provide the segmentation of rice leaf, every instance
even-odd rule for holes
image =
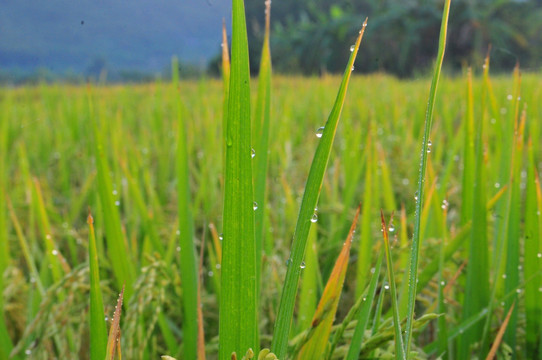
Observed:
[[[7,156],[8,140],[7,136],[9,123],[7,119],[8,107],[8,99],[1,102],[0,112],[0,294],[3,294],[5,286],[3,274],[10,262],[10,254],[8,238],[8,231],[6,217],[6,196],[5,192],[7,175],[7,166],[8,160]],[[13,347],[13,344],[9,335],[3,310],[0,314],[0,359],[7,359]],[[0,309],[4,309],[4,301],[3,296],[0,296]]]
[[[91,122],[91,132],[93,136],[93,149],[97,167],[98,187],[99,198],[103,209],[103,216],[106,238],[109,251],[109,255],[118,288],[126,287],[126,298],[128,301],[133,291],[132,286],[135,279],[136,273],[124,234],[123,234],[119,211],[112,194],[113,190],[104,138],[104,134],[99,130],[98,123],[98,118],[95,118],[91,96],[89,93],[89,115]]]
[[[254,211],[263,211],[254,203],[252,175],[250,100],[250,77],[247,36],[244,4],[243,0],[233,0],[232,6],[233,18],[232,23],[231,68],[228,103],[226,139],[225,193],[224,198],[221,289],[219,321],[219,360],[229,360],[232,353],[243,354],[249,348],[258,350],[257,337],[258,332],[257,309],[257,290],[256,279],[257,273],[254,225]]]
[[[266,195],[269,133],[271,105],[271,60],[269,39],[270,35],[270,22],[271,0],[265,1],[265,29],[258,81],[258,90],[253,122],[254,126],[253,146],[254,152],[254,175],[254,197],[256,202],[261,210],[255,212],[255,231],[256,253],[257,285],[258,290],[260,286],[263,242],[264,238],[264,216],[266,212]]]
[[[311,226],[309,233],[305,261],[305,269],[302,275],[300,290],[297,319],[297,334],[310,327],[311,321],[317,307],[318,295],[318,286],[317,275],[319,263],[318,262],[316,246],[317,246],[317,232],[318,226]]]
[[[358,252],[358,256],[356,276],[356,297],[360,297],[366,285],[368,271],[371,265],[372,257],[372,231],[371,224],[373,215],[372,210],[374,206],[375,195],[374,182],[373,178],[375,173],[374,148],[372,139],[373,128],[368,129],[369,135],[367,139],[366,152],[366,161],[365,176],[363,198],[363,208],[361,222],[361,232]]]
[[[223,126],[222,152],[223,156],[222,161],[223,169],[225,169],[226,154],[227,138],[227,124],[228,106],[230,75],[230,61],[228,49],[228,44],[226,24],[225,19],[223,19],[222,30],[222,41],[221,45],[222,49],[222,68],[221,68],[223,83],[223,114],[222,128]]]
[[[103,300],[100,286],[100,282],[98,256],[96,245],[96,241],[93,222],[93,218],[89,212],[87,219],[89,230],[89,255],[90,277],[90,360],[101,360],[105,359],[107,344],[107,333],[106,324],[104,318],[104,311]]]
[[[472,74],[469,67],[467,81],[467,104],[468,108],[467,125],[469,142],[465,144],[465,154],[463,192],[464,212],[471,217],[472,225],[468,254],[467,279],[465,291],[465,300],[463,306],[463,320],[467,319],[487,306],[490,297],[489,288],[489,248],[487,230],[486,190],[483,129],[483,116],[478,118],[475,124],[472,85]],[[461,336],[457,357],[469,357],[469,346],[481,337],[483,328],[480,323]],[[487,351],[481,348],[482,352]],[[467,196],[472,197],[467,200]]]
[[[405,352],[405,346],[403,336],[401,329],[401,323],[397,299],[395,279],[392,260],[390,244],[389,243],[388,226],[385,221],[383,213],[381,212],[382,231],[384,239],[387,269],[392,306],[393,323],[394,327],[395,349],[395,355],[396,359],[407,359]],[[393,216],[390,220],[390,224],[393,220]]]
[[[124,285],[119,295],[115,309],[114,315],[111,321],[111,325],[107,342],[105,360],[115,360],[115,353],[118,359],[121,359],[121,338],[120,319],[122,310],[122,306],[124,293]]]
[[[527,151],[528,155],[526,192],[525,199],[525,226],[524,230],[525,234],[524,249],[524,274],[535,274],[535,277],[525,285],[525,304],[526,334],[525,334],[527,358],[535,358],[541,335],[542,315],[542,305],[540,301],[540,289],[542,285],[541,277],[542,269],[542,263],[538,257],[542,252],[542,243],[540,235],[542,231],[542,216],[540,216],[542,209],[542,198],[541,189],[539,184],[538,171],[535,162],[532,140],[529,139]]]
[[[383,257],[382,253],[378,258],[374,273],[373,273],[367,293],[362,295],[362,307],[357,317],[357,322],[352,339],[352,341],[349,347],[345,360],[357,360],[360,354],[364,335],[369,319],[370,314],[375,296]]]
[[[299,213],[291,249],[291,255],[288,261],[288,267],[284,283],[276,321],[274,328],[271,350],[279,359],[284,358],[288,342],[289,331],[292,320],[299,279],[302,270],[300,267],[304,257],[308,235],[314,210],[316,206],[323,180],[324,173],[326,168],[341,112],[351,74],[354,61],[357,55],[367,22],[366,19],[356,41],[345,71],[335,103],[324,129],[314,156],[305,189]]]
[[[196,359],[197,355],[198,333],[198,276],[196,255],[196,251],[194,243],[194,227],[191,206],[192,202],[191,197],[189,163],[187,145],[187,120],[182,116],[180,95],[178,63],[175,57],[172,62],[173,84],[174,90],[177,94],[176,99],[176,104],[178,124],[178,132],[176,160],[177,171],[179,231],[180,263],[183,313],[184,317],[183,326],[183,336],[184,352],[187,358]]]
[[[491,360],[495,358],[497,353],[498,348],[502,341],[504,333],[507,327],[514,308],[515,306],[515,301],[510,308],[498,332],[494,342],[486,358],[486,360]]]
[[[418,181],[414,229],[411,248],[409,276],[409,286],[407,312],[407,320],[405,332],[406,355],[410,354],[416,297],[419,255],[421,242],[420,236],[421,218],[421,214],[424,197],[424,189],[425,175],[427,163],[429,138],[433,117],[433,112],[437,89],[445,50],[448,21],[451,0],[446,0],[443,11],[440,33],[438,54],[430,90],[425,122]]]
[[[336,261],[321,298],[311,323],[311,327],[309,331],[310,335],[307,341],[302,347],[298,353],[296,359],[316,359],[320,358],[326,348],[338,305],[345,278],[353,237],[360,211],[359,205],[355,216],[346,240]]]

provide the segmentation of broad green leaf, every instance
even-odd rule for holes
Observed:
[[[254,211],[262,211],[254,201],[252,177],[252,156],[250,105],[250,76],[244,4],[243,0],[233,0],[232,7],[233,14],[232,29],[231,67],[228,102],[226,138],[225,184],[224,199],[221,289],[219,321],[219,360],[229,360],[232,353],[243,354],[249,348],[258,350],[257,338],[258,332],[257,309],[257,272],[254,224]]]

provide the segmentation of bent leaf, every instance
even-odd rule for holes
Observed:
[[[333,322],[336,312],[346,273],[354,231],[356,227],[360,211],[360,206],[358,206],[354,220],[352,224],[347,238],[339,255],[325,288],[312,321],[308,340],[301,348],[296,358],[300,360],[305,359],[317,359],[321,357],[327,345]]]

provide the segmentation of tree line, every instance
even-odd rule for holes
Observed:
[[[402,77],[412,76],[429,69],[436,53],[443,0],[307,0],[283,1],[275,0],[272,5],[272,50],[274,69],[282,73],[320,74],[341,72],[350,54],[348,50],[366,15],[369,21],[361,51],[355,66],[357,71],[364,72],[384,71]],[[453,0],[451,10],[446,65],[449,70],[458,70],[467,65],[479,66],[490,48],[492,70],[509,71],[518,61],[523,69],[538,70],[541,64],[542,46],[542,0]],[[264,28],[264,1],[246,1],[246,6],[252,71],[257,73]]]

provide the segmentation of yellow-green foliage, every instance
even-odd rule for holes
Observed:
[[[86,87],[57,85],[0,89],[3,203],[2,210],[10,252],[1,254],[5,269],[3,287],[3,319],[16,356],[24,357],[26,351],[37,359],[70,358],[88,353],[89,306],[88,237],[87,213],[89,205],[95,220],[96,250],[105,315],[110,319],[122,283],[118,277],[121,255],[130,267],[127,284],[132,281],[131,297],[124,304],[120,330],[137,349],[123,346],[122,351],[150,359],[165,354],[180,359],[183,347],[179,257],[178,181],[176,167],[177,137],[181,117],[186,127],[188,178],[196,250],[204,246],[201,289],[207,356],[213,360],[218,352],[218,286],[213,280],[221,271],[220,257],[209,257],[209,249],[221,249],[212,242],[211,222],[219,237],[222,232],[223,147],[222,138],[223,82],[215,79],[197,81],[181,81],[180,115],[176,104],[178,92],[168,83],[94,87],[91,91],[103,151],[96,149]],[[384,75],[358,76],[354,70],[322,185],[317,212],[318,230],[314,237],[318,258],[310,261],[312,291],[303,290],[318,302],[344,241],[356,206],[371,191],[371,206],[362,206],[366,227],[361,231],[371,250],[371,267],[356,275],[357,265],[349,266],[331,337],[356,300],[356,277],[368,284],[382,244],[380,208],[388,219],[393,210],[396,215],[389,238],[398,294],[404,294],[408,254],[402,234],[411,238],[424,116],[430,79],[402,81]],[[484,332],[488,350],[513,300],[517,300],[510,323],[515,322],[514,334],[505,334],[501,347],[516,333],[516,346],[522,349],[518,357],[529,358],[539,346],[540,336],[542,242],[540,174],[542,157],[540,126],[542,89],[539,74],[522,74],[520,86],[509,76],[490,77],[490,84],[482,85],[481,66],[473,64],[472,105],[475,122],[483,119],[483,134],[478,143],[484,153],[476,161],[484,163],[483,184],[487,197],[475,207],[487,220],[486,228],[492,316]],[[460,334],[468,334],[474,323],[486,325],[488,303],[467,319],[462,318],[468,249],[474,224],[463,216],[464,128],[467,116],[466,74],[453,78],[442,76],[434,110],[435,123],[429,137],[432,144],[427,167],[426,194],[421,225],[420,277],[416,318],[435,312],[438,294],[436,280],[441,272],[449,348],[455,348]],[[266,210],[263,233],[266,252],[263,258],[258,314],[261,348],[269,346],[299,207],[312,157],[320,140],[315,130],[324,125],[342,79],[338,77],[307,78],[274,76],[270,120]],[[371,310],[361,350],[363,356],[379,356],[394,351],[389,292],[379,285],[374,303],[383,291],[382,311]],[[412,351],[436,355],[438,335],[428,327],[414,325]],[[500,238],[505,219],[511,220],[508,233],[515,231],[520,257],[507,259],[505,241]],[[122,255],[112,251],[105,215],[112,203],[119,217],[115,230]],[[348,323],[334,350],[334,356],[346,356],[355,325]],[[290,334],[289,355],[303,331],[297,326]],[[99,194],[98,176],[110,183],[110,194]],[[357,262],[360,237],[356,232],[350,262]],[[440,244],[445,237],[443,265],[439,267]],[[507,130],[521,127],[522,138]],[[492,288],[496,277],[502,282],[496,291]],[[257,90],[253,87],[251,100],[255,103]],[[518,283],[504,282],[503,274]],[[508,193],[511,176],[514,194]],[[399,214],[404,205],[405,220]],[[97,175],[100,168],[110,172]]]

